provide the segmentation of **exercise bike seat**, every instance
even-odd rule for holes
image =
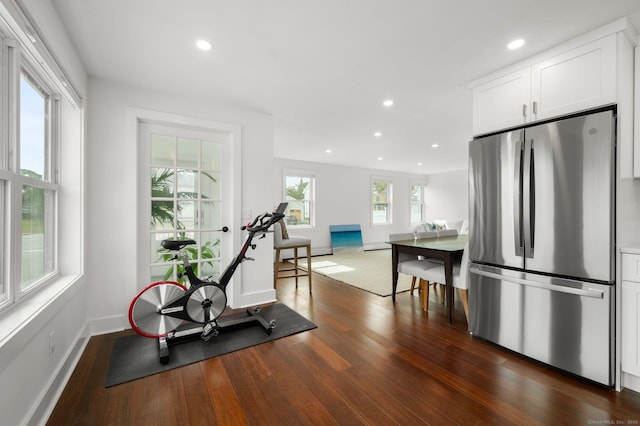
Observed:
[[[166,239],[161,242],[162,247],[169,250],[180,250],[184,247],[188,245],[197,244],[193,239]]]

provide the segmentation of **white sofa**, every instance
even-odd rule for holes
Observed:
[[[468,234],[468,220],[453,220],[433,219],[435,220],[428,221],[417,226],[414,230],[414,232],[419,232],[434,231],[448,229],[453,229],[457,230],[459,234]]]

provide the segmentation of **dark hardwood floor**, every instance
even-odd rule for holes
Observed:
[[[221,424],[281,425],[368,424],[377,425],[448,424],[519,424],[524,425],[637,424],[640,419],[640,395],[630,391],[616,392],[519,357],[468,335],[462,305],[455,305],[454,324],[448,325],[444,307],[438,303],[432,291],[428,314],[421,311],[418,297],[401,292],[394,305],[389,297],[383,298],[314,274],[313,295],[309,296],[304,278],[297,291],[290,280],[278,282],[277,299],[317,324],[317,329],[106,389],[104,383],[113,341],[126,332],[92,337],[49,420],[48,425],[210,425]]]

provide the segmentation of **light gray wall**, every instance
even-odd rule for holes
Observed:
[[[453,221],[468,220],[468,174],[466,170],[427,175],[426,201],[426,215],[427,221],[442,219]]]

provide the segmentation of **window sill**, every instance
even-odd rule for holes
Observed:
[[[12,359],[12,357],[17,356],[27,343],[55,316],[83,285],[84,281],[83,275],[74,275],[72,276],[61,276],[35,293],[0,314],[0,359]]]

